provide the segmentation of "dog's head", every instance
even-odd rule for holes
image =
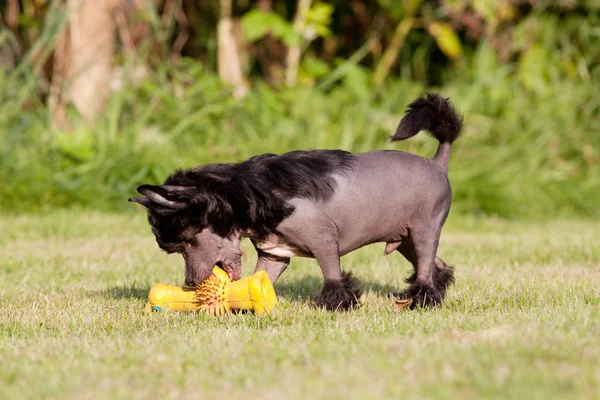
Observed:
[[[241,263],[240,238],[242,234],[260,240],[274,232],[281,221],[293,213],[294,207],[286,201],[293,197],[326,198],[332,194],[334,183],[326,172],[348,164],[348,153],[307,152],[296,152],[282,158],[268,154],[255,157],[238,164],[211,164],[188,170],[180,170],[167,178],[164,185],[141,185],[137,190],[145,197],[128,199],[146,206],[148,210],[148,218],[160,247],[170,253],[177,252],[182,254],[186,262],[186,284],[197,285],[209,276],[215,264],[220,265],[234,280],[241,277]]]
[[[128,200],[144,205],[148,210],[148,219],[160,248],[169,253],[181,253],[185,261],[185,284],[191,286],[197,286],[210,275],[213,268],[216,264],[226,271],[232,280],[240,279],[242,270],[240,244],[240,237],[233,224],[234,212],[219,190],[206,190],[199,186],[153,185],[142,185],[136,190],[145,197],[132,198]]]

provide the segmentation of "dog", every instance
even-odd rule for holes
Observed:
[[[216,264],[225,270],[232,280],[240,279],[242,271],[240,241],[244,236],[250,239],[259,254],[255,271],[265,270],[274,284],[294,256],[315,258],[321,267],[324,279],[322,290],[315,300],[315,305],[331,310],[346,310],[355,306],[362,293],[358,280],[349,272],[342,272],[339,257],[371,243],[385,242],[385,256],[397,250],[414,266],[414,273],[406,280],[410,285],[400,296],[411,303],[410,307],[429,307],[440,303],[454,280],[454,270],[437,256],[440,234],[450,210],[452,194],[448,178],[448,163],[452,145],[461,133],[463,119],[447,99],[438,94],[428,93],[410,103],[391,141],[405,140],[425,129],[439,141],[439,147],[431,160],[410,153],[388,150],[355,154],[339,150],[293,151],[282,155],[266,154],[253,157],[243,162],[230,164],[211,164],[187,170],[179,170],[167,178],[163,185],[141,185],[136,190],[144,196],[128,199],[147,207],[149,224],[160,248],[169,253],[181,253],[185,261],[185,285],[197,286],[208,277]]]

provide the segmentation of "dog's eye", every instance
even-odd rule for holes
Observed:
[[[187,239],[186,242],[188,245],[193,246],[197,243],[197,241],[195,237],[194,237]]]

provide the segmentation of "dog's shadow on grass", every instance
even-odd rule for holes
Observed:
[[[277,296],[284,298],[292,302],[306,303],[311,301],[319,294],[323,284],[323,279],[312,276],[306,276],[302,278],[279,281],[274,285]],[[361,279],[360,284],[361,288],[366,292],[370,292],[380,296],[388,296],[393,293],[398,292],[398,288],[392,285]]]
[[[90,292],[89,295],[92,297],[100,297],[114,299],[118,300],[123,299],[142,299],[144,300],[148,298],[148,294],[150,290],[150,287],[146,285],[138,285],[134,284],[132,285],[122,285],[111,287],[107,289]]]
[[[311,302],[319,293],[322,287],[323,279],[312,276],[306,276],[299,279],[292,279],[279,281],[274,286],[277,296],[288,300],[295,303],[302,303]],[[130,284],[132,285],[120,285],[101,290],[91,292],[88,294],[92,297],[98,297],[114,299],[118,300],[123,299],[130,299],[147,300],[150,289],[148,285]],[[366,292],[371,292],[379,296],[388,296],[390,293],[397,292],[398,288],[388,284],[382,284],[377,282],[366,280],[360,280],[361,288]]]

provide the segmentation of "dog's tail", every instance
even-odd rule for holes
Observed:
[[[422,130],[426,130],[439,140],[440,144],[436,153],[433,159],[443,168],[447,171],[451,145],[460,135],[462,127],[463,119],[454,108],[447,98],[443,98],[440,94],[428,93],[423,97],[421,97],[409,104],[406,114],[401,121],[396,131],[395,135],[391,137],[391,141],[403,140],[412,137]]]

